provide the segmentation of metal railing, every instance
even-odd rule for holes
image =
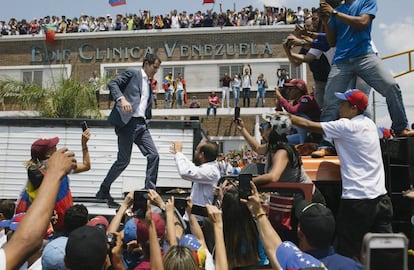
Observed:
[[[400,73],[394,75],[394,78],[397,78],[412,72],[414,71],[412,63],[412,53],[414,52],[414,48],[413,50],[410,50],[394,54],[388,56],[382,57],[382,60],[385,60],[393,58],[402,56],[407,55],[408,59],[408,70],[406,70]]]

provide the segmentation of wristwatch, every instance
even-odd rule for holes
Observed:
[[[338,11],[334,9],[331,14],[331,16],[335,17],[338,13]]]

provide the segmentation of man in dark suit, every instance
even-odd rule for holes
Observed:
[[[110,186],[128,165],[130,161],[133,143],[137,145],[141,152],[147,159],[147,164],[145,184],[145,189],[155,189],[158,171],[159,161],[159,155],[147,126],[147,120],[151,119],[152,99],[152,92],[150,84],[150,80],[158,70],[162,61],[155,55],[151,54],[147,54],[144,59],[142,68],[140,70],[132,69],[127,70],[119,76],[108,83],[108,87],[113,98],[116,102],[110,114],[108,119],[115,127],[115,131],[118,137],[118,152],[117,159],[112,166],[102,183],[99,190],[96,195],[97,199],[105,199],[110,207],[115,207],[119,206],[110,195]]]

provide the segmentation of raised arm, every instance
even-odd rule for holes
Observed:
[[[228,264],[226,250],[225,246],[223,228],[222,215],[222,211],[215,206],[210,205],[206,205],[210,220],[213,224],[214,237],[215,241],[215,270],[228,270]]]
[[[74,169],[74,173],[78,173],[90,170],[91,166],[90,161],[90,155],[88,149],[87,143],[90,137],[90,129],[88,128],[82,133],[81,142],[83,157],[83,161],[82,163],[78,163],[75,170]]]
[[[273,269],[281,269],[278,262],[276,258],[276,252],[277,248],[281,245],[282,241],[280,237],[274,229],[268,219],[265,211],[262,207],[260,199],[259,194],[256,187],[253,182],[251,182],[252,194],[247,200],[241,198],[241,202],[245,203],[252,214],[255,218],[261,240],[263,244],[266,254],[270,261]]]
[[[49,225],[59,188],[61,179],[73,169],[76,167],[76,160],[73,152],[68,152],[66,147],[58,150],[48,159],[48,168],[41,185],[38,190],[37,198],[33,202],[26,215],[20,224],[10,241],[5,245],[4,249],[6,256],[6,269],[18,269],[28,257],[32,255],[40,247],[47,228]]]
[[[267,151],[267,144],[261,144],[252,136],[250,134],[246,129],[244,126],[244,123],[242,119],[240,117],[239,119],[235,119],[235,121],[237,125],[237,127],[241,134],[245,139],[252,149],[254,151],[258,153],[259,154],[265,154]]]

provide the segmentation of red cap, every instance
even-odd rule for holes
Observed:
[[[51,149],[57,145],[59,141],[59,137],[53,137],[55,138],[48,139],[44,138],[36,140],[32,145],[31,148],[31,155],[34,160],[36,158],[40,160],[45,160],[46,156],[45,155],[47,151]]]
[[[340,99],[348,101],[351,104],[357,107],[360,111],[364,112],[366,109],[368,105],[368,99],[365,93],[357,89],[350,89],[343,93],[339,92],[335,92],[335,96]]]
[[[140,243],[144,243],[148,241],[149,239],[149,235],[148,228],[144,220],[139,219],[137,223],[137,239]],[[152,212],[152,219],[155,225],[156,230],[157,234],[157,237],[160,238],[164,237],[165,233],[165,223],[161,216],[159,214]]]
[[[108,220],[104,217],[105,216],[99,215],[97,216],[96,216],[87,222],[89,223],[85,224],[88,226],[94,227],[98,225],[103,225],[106,229],[109,225],[109,224]]]
[[[308,93],[307,86],[305,81],[301,79],[293,79],[287,83],[284,83],[284,86],[287,87],[295,87],[301,90],[304,94]]]

